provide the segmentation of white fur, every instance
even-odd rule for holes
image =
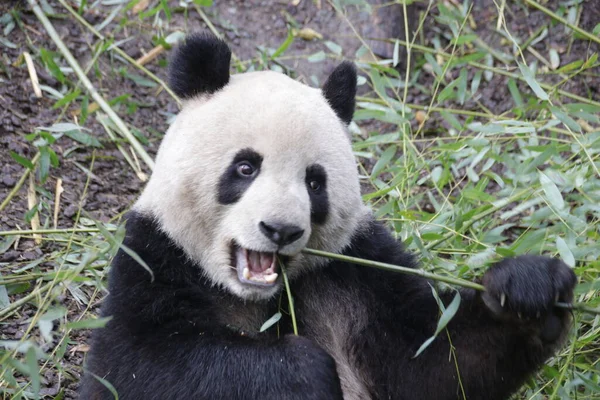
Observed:
[[[165,136],[157,156],[155,169],[149,182],[134,208],[140,212],[153,215],[167,234],[184,249],[188,256],[199,264],[209,279],[240,297],[255,300],[272,297],[279,289],[281,278],[273,288],[251,286],[240,282],[230,259],[232,239],[243,247],[258,251],[277,251],[276,247],[259,231],[259,221],[273,221],[297,225],[306,231],[300,240],[282,248],[279,252],[292,257],[286,268],[291,279],[306,269],[324,263],[323,259],[305,256],[299,253],[304,246],[338,252],[347,245],[358,224],[369,212],[361,200],[356,165],[345,128],[327,103],[320,90],[311,88],[275,72],[254,72],[232,76],[229,84],[213,95],[188,100]],[[251,148],[264,156],[259,175],[237,203],[223,206],[217,202],[218,180],[238,151],[245,148]],[[322,165],[327,173],[327,189],[329,200],[329,212],[325,225],[310,225],[310,202],[305,182],[306,167],[315,163]]]

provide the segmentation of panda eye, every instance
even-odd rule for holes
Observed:
[[[316,192],[321,188],[321,184],[316,180],[312,180],[309,182],[309,186],[312,191]]]
[[[244,177],[250,177],[254,174],[256,170],[253,165],[252,165],[248,162],[245,161],[243,162],[238,163],[237,168],[237,172],[239,176]]]

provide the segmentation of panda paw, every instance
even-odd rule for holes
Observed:
[[[483,283],[486,289],[482,296],[485,304],[494,314],[502,319],[529,325],[533,324],[541,327],[542,338],[551,341],[556,340],[563,333],[565,312],[554,307],[555,302],[571,302],[573,298],[573,292],[576,282],[576,275],[568,266],[558,259],[540,256],[531,256],[527,255],[514,258],[508,258],[501,261],[490,268],[484,276]]]

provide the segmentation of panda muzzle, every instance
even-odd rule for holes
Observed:
[[[238,274],[238,278],[241,282],[254,285],[265,286],[273,286],[278,278],[277,267],[277,257],[276,253],[268,252],[262,252],[246,249],[241,247],[237,247],[235,253],[235,264]]]

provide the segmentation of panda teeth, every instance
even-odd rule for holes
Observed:
[[[278,274],[277,273],[273,273],[268,275],[267,275],[263,277],[264,281],[268,283],[274,283],[278,276]]]
[[[244,267],[243,271],[243,275],[244,279],[250,280],[251,277],[249,268],[248,267]]]

